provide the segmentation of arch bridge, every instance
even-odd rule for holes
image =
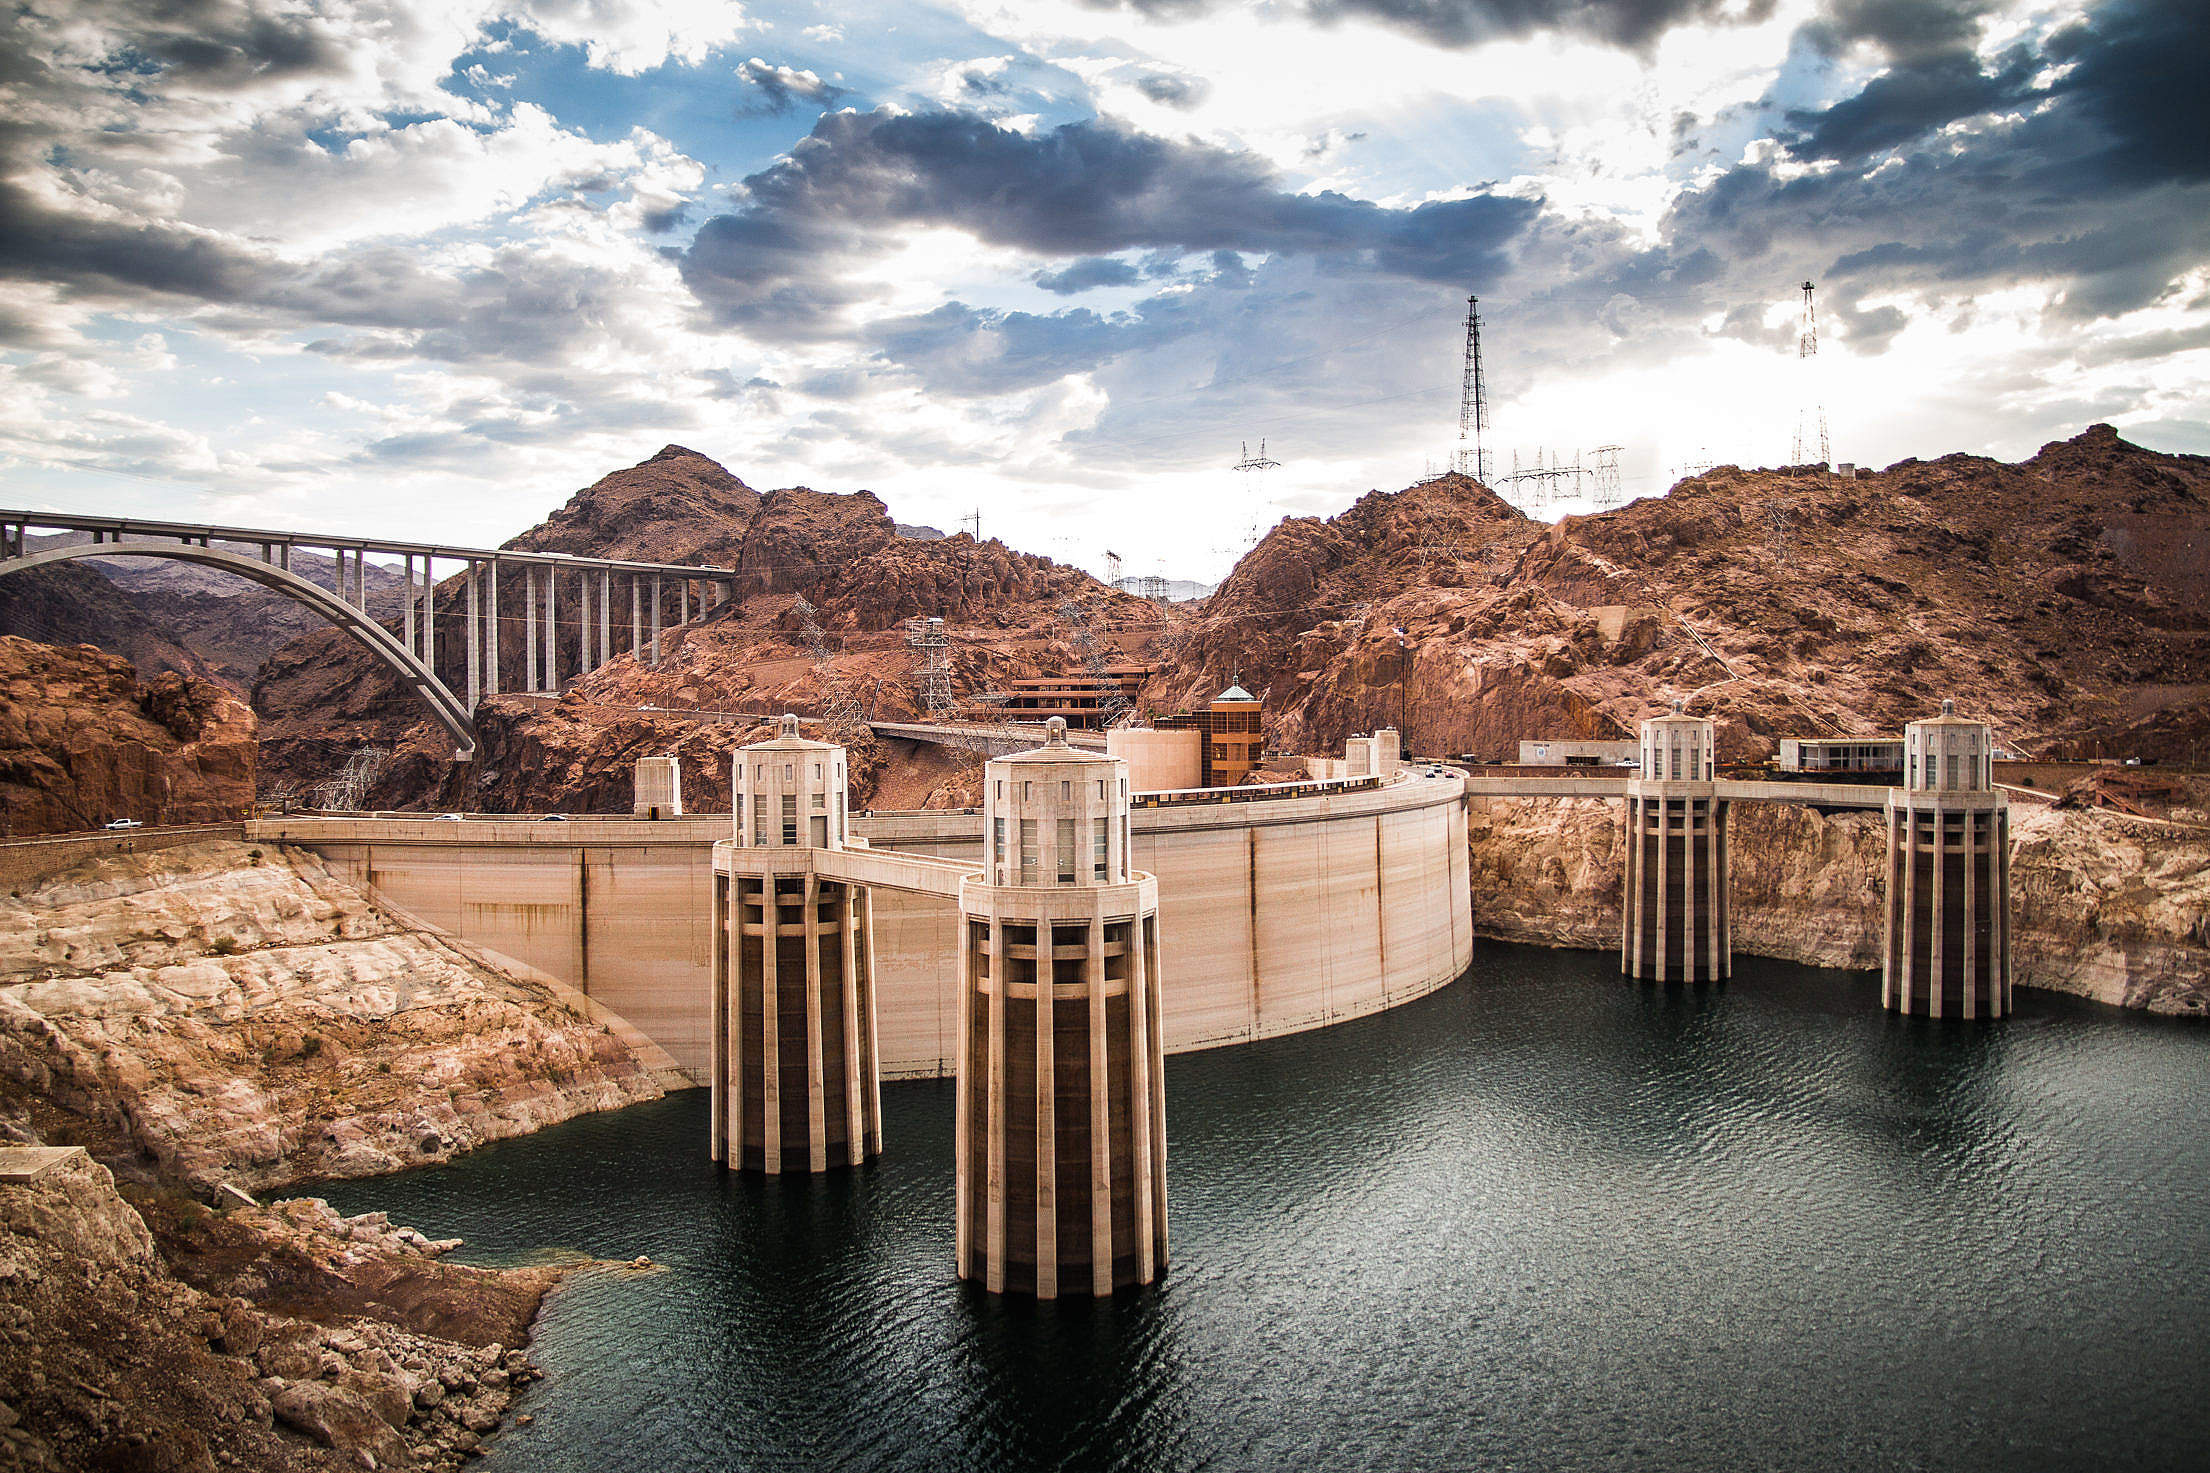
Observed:
[[[472,713],[482,697],[501,690],[502,666],[522,665],[524,692],[554,691],[623,652],[656,666],[665,614],[678,626],[707,611],[734,596],[734,569],[580,557],[560,553],[472,548],[387,539],[63,513],[0,509],[0,576],[64,562],[115,557],[153,558],[190,563],[235,574],[305,605],[367,649],[427,706],[466,760],[476,747]],[[372,616],[366,560],[372,555],[398,561],[402,577],[397,620]],[[294,550],[329,553],[329,587],[292,567]],[[454,607],[440,609],[437,564],[461,564]],[[30,550],[33,530],[90,536],[90,541]],[[626,584],[630,609],[625,640],[613,616],[619,590]],[[501,618],[501,582],[520,591],[520,612]],[[440,618],[449,638],[458,619],[460,648],[440,658]],[[560,612],[563,585],[574,613],[564,621]]]

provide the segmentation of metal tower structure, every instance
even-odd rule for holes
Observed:
[[[1816,359],[1818,350],[1813,281],[1807,280],[1801,284],[1802,306],[1799,334],[1799,361],[1807,365],[1803,375],[1806,400],[1799,409],[1790,462],[1793,466],[1811,463],[1811,451],[1816,450],[1816,463],[1822,467],[1832,464],[1826,414],[1808,370],[1809,362]]]
[[[981,513],[978,507],[959,519],[961,528],[966,531],[975,542],[979,543],[981,539]]]
[[[831,732],[843,733],[855,731],[864,726],[865,717],[843,676],[834,670],[831,651],[819,620],[819,611],[802,595],[796,595],[791,606],[802,621],[801,634],[810,654],[821,693],[820,700],[823,718]]]
[[[1267,457],[1266,442],[1262,437],[1260,450],[1255,457],[1249,451],[1247,441],[1241,443],[1241,457],[1233,468],[1240,472],[1262,472],[1280,467],[1280,463]]]
[[[941,617],[916,617],[906,620],[906,642],[918,652],[920,662],[916,667],[922,708],[929,720],[939,722],[950,721],[956,710],[951,685],[952,674],[948,656],[950,640]]]
[[[1476,296],[1467,297],[1466,333],[1463,360],[1459,443],[1454,459],[1454,470],[1486,484],[1490,483],[1492,468],[1489,453],[1483,446],[1483,434],[1490,427]]]
[[[1095,680],[1099,698],[1099,722],[1101,728],[1119,725],[1132,714],[1132,708],[1122,691],[1118,681],[1109,676],[1105,650],[1097,638],[1089,610],[1075,600],[1069,599],[1056,607],[1056,617],[1068,627],[1069,638],[1082,658],[1085,668]]]
[[[1624,447],[1615,443],[1596,447],[1593,452],[1595,463],[1593,473],[1593,500],[1598,509],[1610,509],[1623,504],[1624,496],[1619,458]]]

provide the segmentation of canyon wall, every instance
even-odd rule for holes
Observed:
[[[0,636],[0,834],[14,837],[97,828],[116,818],[133,818],[147,824],[187,824],[239,818],[254,799],[256,763],[255,719],[242,700],[221,686],[168,671],[141,683],[130,660],[85,646],[62,647]]]
[[[2012,812],[2013,962],[2015,983],[2161,1013],[2210,1016],[2210,831],[2157,824],[2100,811],[2018,806]],[[1733,944],[1736,952],[1841,969],[1880,966],[1886,834],[1878,812],[1831,815],[1782,805],[1739,803],[1731,806]],[[1621,814],[1603,800],[1474,799],[1469,823],[1476,926],[1486,937],[1617,952],[1621,927]]]
[[[223,841],[88,861],[0,902],[0,1137],[82,1145],[124,1177],[209,1189],[225,1181],[256,1188],[315,1178],[371,1175],[445,1159],[474,1145],[662,1094],[647,1056],[544,979],[515,972],[369,900],[304,850]]]

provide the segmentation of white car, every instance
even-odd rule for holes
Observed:
[[[105,825],[105,830],[130,830],[137,829],[143,826],[141,821],[129,818],[120,818]]]

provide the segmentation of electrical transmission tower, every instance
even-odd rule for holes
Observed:
[[[1260,450],[1255,457],[1249,451],[1247,441],[1241,443],[1241,457],[1233,468],[1240,472],[1257,472],[1262,473],[1267,470],[1279,468],[1280,463],[1267,457],[1266,442],[1262,437]]]
[[[1622,504],[1624,497],[1619,459],[1624,447],[1615,443],[1596,447],[1593,453],[1595,460],[1593,472],[1593,500],[1598,509],[1610,509]]]
[[[948,654],[950,643],[942,617],[916,617],[906,620],[906,642],[918,652],[920,662],[916,667],[922,708],[929,720],[940,723],[950,720],[956,711],[951,685],[951,670]]]
[[[1556,452],[1536,451],[1533,464],[1523,467],[1516,448],[1513,455],[1513,471],[1499,480],[1496,485],[1519,488],[1519,497],[1530,506],[1544,506],[1560,501],[1581,498],[1586,481],[1597,474],[1595,469],[1583,465],[1578,451],[1569,463]]]
[[[959,524],[963,530],[967,531],[972,539],[979,544],[981,540],[981,513],[979,507],[959,519]]]
[[[792,608],[802,620],[801,634],[811,657],[818,686],[823,719],[831,733],[850,734],[864,727],[865,718],[845,679],[834,670],[831,652],[815,606],[801,594],[794,597]]]
[[[1483,434],[1490,427],[1476,296],[1467,297],[1466,334],[1463,361],[1459,444],[1454,459],[1454,468],[1459,474],[1471,476],[1485,485],[1490,483],[1492,468],[1488,451],[1483,447]]]
[[[1122,559],[1116,551],[1108,549],[1105,554],[1108,586],[1118,589],[1123,588]]]
[[[1811,369],[1818,353],[1813,281],[1802,282],[1802,308],[1799,335],[1799,360],[1804,366],[1802,371],[1805,400],[1798,413],[1790,464],[1797,465],[1811,463],[1812,451],[1816,451],[1816,463],[1823,467],[1831,464],[1831,457],[1826,412],[1811,376]]]
[[[1097,638],[1090,614],[1079,602],[1070,599],[1060,604],[1055,611],[1058,619],[1067,626],[1069,639],[1073,643],[1095,683],[1098,695],[1099,723],[1101,728],[1117,725],[1131,714],[1132,708],[1122,690],[1119,680],[1109,674],[1104,648]]]

